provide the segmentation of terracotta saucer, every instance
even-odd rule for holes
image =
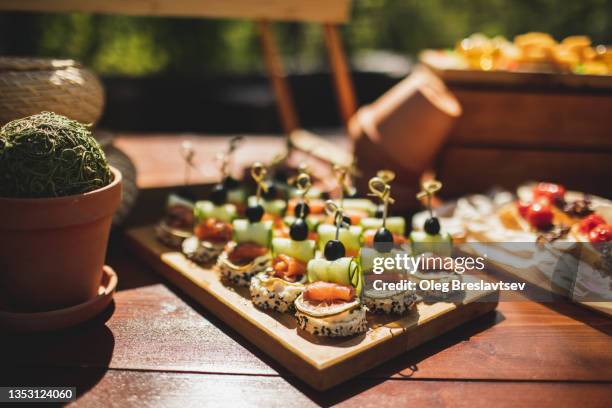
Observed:
[[[0,331],[21,332],[36,332],[56,330],[73,326],[88,320],[94,317],[103,311],[110,303],[116,288],[118,280],[117,275],[111,267],[104,265],[102,279],[98,293],[98,296],[84,303],[67,308],[45,312],[27,313],[0,311]]]

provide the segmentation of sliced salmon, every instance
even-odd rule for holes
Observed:
[[[237,245],[228,255],[229,261],[237,265],[241,265],[246,264],[252,261],[256,258],[264,255],[268,252],[268,248],[262,246],[254,243],[242,243]]]
[[[210,217],[197,225],[194,229],[194,234],[202,241],[222,242],[226,242],[230,240],[232,235],[232,226],[229,224]]]
[[[318,302],[351,301],[355,295],[355,290],[353,287],[329,282],[318,281],[308,285],[303,295],[306,300]]]
[[[300,279],[306,272],[306,264],[290,256],[284,254],[280,254],[276,256],[272,262],[272,267],[274,271],[274,276],[284,279],[291,282],[294,282]]]

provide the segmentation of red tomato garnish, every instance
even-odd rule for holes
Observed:
[[[304,293],[304,299],[312,301],[321,302],[346,301],[350,301],[354,298],[355,292],[354,288],[350,286],[327,282],[319,281],[308,285],[307,286]]]
[[[539,201],[531,204],[527,212],[526,218],[530,225],[535,228],[541,230],[546,230],[552,226],[553,217],[553,213],[551,209],[550,205],[543,201]]]
[[[597,226],[603,224],[607,224],[604,218],[597,214],[591,214],[582,220],[579,225],[579,230],[581,233],[588,234],[591,230]]]
[[[558,184],[541,182],[533,189],[533,194],[534,202],[541,198],[547,199],[553,204],[562,202],[564,198],[565,192],[565,188]]]
[[[228,259],[233,263],[238,265],[242,264],[246,264],[252,261],[256,258],[264,255],[268,252],[268,248],[262,246],[254,243],[247,242],[239,244],[228,254]]]
[[[274,276],[284,279],[291,282],[298,280],[305,274],[306,270],[306,265],[302,262],[294,258],[284,254],[279,254],[272,262],[272,267],[274,271]]]
[[[516,201],[516,204],[517,210],[522,217],[526,219],[527,213],[532,203],[520,201]]]
[[[609,242],[612,241],[612,225],[601,224],[592,229],[589,233],[589,238],[590,242],[595,243]]]
[[[194,234],[202,241],[222,242],[226,242],[230,240],[232,235],[232,227],[230,224],[211,218],[210,218],[197,225],[194,229]]]

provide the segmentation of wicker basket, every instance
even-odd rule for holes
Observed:
[[[52,111],[83,123],[95,124],[101,115],[104,104],[104,94],[102,85],[95,74],[81,67],[78,62],[71,60],[7,57],[0,57],[0,126],[12,120],[45,111]]]

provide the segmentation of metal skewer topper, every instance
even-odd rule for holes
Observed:
[[[256,195],[257,202],[260,203],[261,201],[261,191],[263,190],[264,194],[268,192],[268,187],[266,183],[265,184],[265,180],[267,173],[267,169],[261,162],[257,162],[252,165],[251,170],[251,175],[253,179],[257,184]]]
[[[221,174],[221,180],[223,181],[229,174],[230,161],[234,153],[238,146],[243,140],[243,136],[236,136],[231,138],[229,142],[227,151],[217,154],[217,159],[219,162],[219,170]]]
[[[337,165],[333,165],[333,171],[336,176],[337,184],[340,189],[340,195],[339,199],[340,207],[343,207],[344,201],[344,197],[346,191],[352,193],[351,187],[347,182],[347,177],[351,172],[351,168],[345,166]]]
[[[326,200],[324,209],[327,215],[332,216],[334,225],[336,226],[336,230],[335,239],[338,240],[339,238],[339,234],[340,228],[345,227],[349,227],[344,220],[344,212],[342,208],[338,206],[335,202],[331,200]]]
[[[380,199],[383,206],[383,218],[382,224],[383,228],[386,228],[386,223],[388,211],[388,205],[394,203],[395,201],[391,196],[391,188],[389,184],[381,177],[374,177],[369,181],[368,185],[370,192],[368,196],[378,197]]]
[[[396,176],[395,172],[391,170],[386,169],[382,169],[377,172],[377,177],[381,178],[384,182],[388,184],[394,180]]]
[[[183,159],[185,164],[184,173],[184,185],[187,186],[191,184],[191,169],[193,168],[197,169],[194,162],[195,155],[195,151],[191,142],[192,141],[184,140],[181,144],[180,150],[180,154]]]
[[[300,172],[298,176],[295,181],[295,185],[297,190],[297,193],[300,199],[299,201],[301,204],[299,217],[302,218],[304,217],[306,195],[312,186],[311,179],[308,173],[304,172]]]
[[[442,189],[442,184],[440,181],[433,179],[430,180],[427,180],[422,183],[422,189],[416,196],[417,199],[422,200],[423,198],[427,198],[426,206],[430,214],[430,217],[434,217],[432,206],[432,201],[435,193]]]

